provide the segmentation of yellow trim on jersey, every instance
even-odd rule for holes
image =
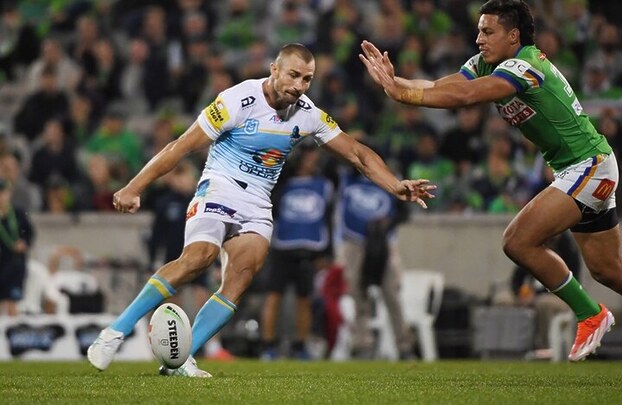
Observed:
[[[289,136],[291,135],[291,131],[289,132],[285,131],[269,130],[259,128],[257,131],[258,134],[269,134],[278,135]],[[311,132],[300,132],[301,137],[302,136],[307,136],[311,134]],[[241,124],[243,125],[238,125],[237,129],[238,128],[244,128],[246,124]]]
[[[265,130],[260,128],[258,131],[258,133],[262,133],[280,135],[285,135],[289,136],[293,133],[291,131],[289,132],[283,131],[269,130]],[[301,136],[305,136],[311,134],[309,133],[304,133],[300,132]]]

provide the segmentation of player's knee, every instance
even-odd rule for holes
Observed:
[[[521,248],[522,245],[518,237],[516,237],[516,233],[510,228],[507,228],[504,232],[502,240],[502,248],[504,252],[510,259],[515,260],[520,256]]]
[[[611,274],[610,275],[607,271],[595,270],[590,270],[591,275],[595,281],[596,280],[599,283],[605,286],[610,287],[614,285],[614,281],[615,281]]]
[[[598,282],[610,288],[622,286],[622,271],[619,267],[613,266],[604,266],[596,268],[590,268],[590,272],[593,278]]]

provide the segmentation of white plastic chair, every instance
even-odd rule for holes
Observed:
[[[355,300],[349,295],[345,294],[340,297],[338,305],[344,322],[339,326],[335,344],[330,354],[330,360],[335,361],[346,361],[351,359],[353,340],[352,331],[356,315]]]
[[[368,295],[374,306],[374,316],[368,320],[368,326],[377,332],[378,336],[377,350],[376,357],[382,359],[393,361],[399,360],[399,354],[395,337],[391,323],[390,315],[384,297],[382,289],[378,286],[372,285],[368,287]]]
[[[565,311],[555,315],[551,320],[549,326],[548,337],[552,352],[551,362],[558,362],[565,361],[573,343],[576,327],[576,317],[574,313],[570,311]]]
[[[433,328],[434,321],[438,315],[440,309],[444,287],[444,275],[436,271],[417,269],[403,270],[402,275],[400,293],[400,299],[402,306],[404,321],[407,325],[416,329],[418,341],[423,361],[430,362],[438,359],[438,352],[436,340]]]

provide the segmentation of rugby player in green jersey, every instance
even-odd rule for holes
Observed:
[[[603,336],[614,323],[613,315],[606,307],[594,301],[583,289],[560,257],[545,245],[546,241],[567,229],[571,229],[593,278],[622,295],[622,275],[621,240],[615,204],[615,192],[618,181],[618,169],[615,157],[604,136],[597,132],[585,114],[573,90],[564,77],[535,45],[533,17],[527,4],[521,0],[490,0],[481,6],[477,40],[480,52],[464,64],[459,72],[433,81],[405,79],[394,75],[394,69],[386,52],[382,53],[369,41],[362,42],[363,54],[359,55],[373,80],[383,87],[388,96],[402,103],[435,108],[456,108],[484,102],[494,102],[498,111],[507,122],[516,127],[539,148],[555,175],[554,181],[525,206],[509,224],[503,235],[503,248],[508,257],[519,265],[528,269],[542,284],[568,304],[577,316],[578,323],[576,339],[568,357],[571,361],[581,360],[597,349]]]

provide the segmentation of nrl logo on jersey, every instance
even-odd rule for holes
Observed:
[[[532,108],[518,98],[515,97],[506,104],[496,104],[497,109],[502,118],[512,126],[516,126],[521,124],[532,118],[536,113]]]
[[[255,119],[249,119],[245,121],[244,126],[244,133],[248,135],[253,135],[257,133],[259,126],[259,121]]]

